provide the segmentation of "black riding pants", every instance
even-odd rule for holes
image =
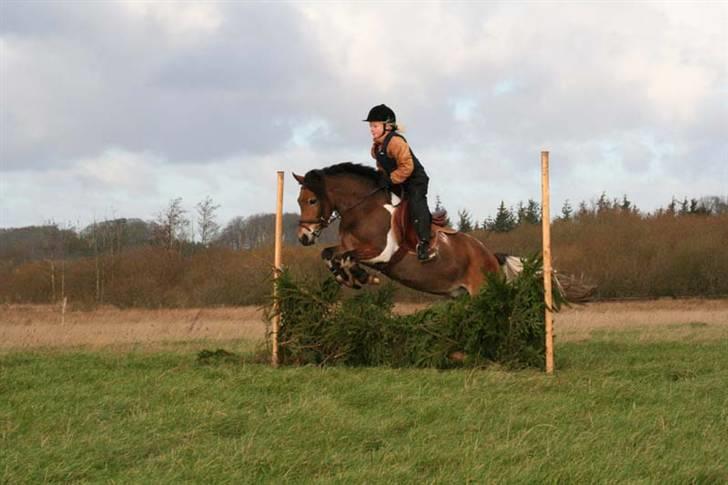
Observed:
[[[404,185],[405,194],[409,201],[410,207],[410,218],[415,227],[419,241],[425,241],[429,242],[430,238],[431,224],[431,215],[428,207],[427,196],[429,178],[423,177],[415,180],[409,180]]]

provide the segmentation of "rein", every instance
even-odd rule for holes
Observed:
[[[342,217],[344,213],[355,208],[365,202],[368,198],[384,188],[385,187],[377,187],[368,193],[358,201],[351,206],[342,210],[333,210],[328,219],[321,216],[317,219],[313,220],[309,220],[299,219],[298,225],[305,224],[320,224],[320,227],[313,231],[314,237],[319,237],[321,231],[336,220]]]

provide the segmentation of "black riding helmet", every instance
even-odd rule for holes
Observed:
[[[367,117],[364,121],[367,122],[381,122],[395,124],[396,122],[396,116],[393,110],[387,106],[383,104],[372,107]]]

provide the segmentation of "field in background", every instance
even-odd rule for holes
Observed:
[[[259,343],[264,339],[265,325],[261,308],[253,306],[221,308],[183,309],[161,309],[157,310],[135,309],[120,310],[109,306],[90,311],[69,311],[62,317],[60,305],[2,305],[0,309],[0,350],[48,347],[70,347],[81,346],[92,348],[115,346],[125,349],[130,345],[145,346],[167,342],[204,341],[221,345],[230,340],[246,340],[252,343]],[[600,302],[566,308],[556,316],[556,340],[560,342],[589,339],[593,335],[612,331],[625,332],[637,332],[643,340],[678,340],[688,338],[728,338],[728,300],[689,299],[685,300],[662,299],[649,301]],[[399,303],[394,310],[401,313],[410,313],[424,308],[426,304]]]
[[[92,348],[111,346],[126,348],[131,344],[144,346],[169,342],[197,341],[222,342],[241,339],[253,342],[261,341],[266,333],[262,310],[257,307],[211,308],[199,309],[161,309],[157,310],[137,309],[118,310],[112,307],[106,307],[90,311],[68,311],[63,317],[60,306],[52,305],[0,305],[0,349],[14,349],[48,347],[70,347],[81,346]]]

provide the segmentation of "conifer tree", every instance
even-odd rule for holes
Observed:
[[[561,219],[565,221],[571,220],[572,219],[573,209],[570,203],[569,199],[566,199],[561,209]]]
[[[506,207],[504,201],[500,201],[502,202],[498,208],[496,216],[492,226],[492,230],[496,232],[507,232],[511,230],[516,226],[516,222],[515,217],[511,211]]]
[[[622,212],[628,213],[633,211],[633,206],[632,202],[628,200],[628,199],[625,193],[619,206]]]
[[[436,195],[436,202],[434,210],[434,212],[442,211],[446,213],[447,214],[447,209],[443,206],[439,195]],[[452,227],[452,224],[450,219],[449,216],[446,216],[444,223],[445,227]]]
[[[458,224],[458,230],[461,232],[469,232],[473,230],[472,216],[470,214],[467,209],[463,209],[457,212],[459,217]]]

